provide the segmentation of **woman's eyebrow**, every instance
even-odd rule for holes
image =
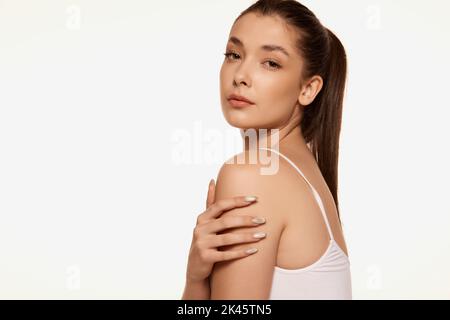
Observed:
[[[286,49],[281,46],[277,45],[262,45],[261,48],[262,50],[269,51],[279,51],[286,55],[287,57],[291,57],[290,56]],[[242,41],[236,37],[235,36],[231,36],[228,41],[238,46],[242,47],[244,46]]]

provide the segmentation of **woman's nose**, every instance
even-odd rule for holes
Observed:
[[[234,85],[237,86],[243,84],[247,86],[250,86],[251,84],[250,73],[248,69],[245,64],[246,63],[244,63],[240,65],[240,66],[236,71],[234,78]]]
[[[246,86],[250,86],[251,84],[250,77],[245,74],[241,72],[239,73],[237,73],[234,78],[234,84],[235,86],[239,86],[242,84]]]

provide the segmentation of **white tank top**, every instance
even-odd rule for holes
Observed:
[[[318,193],[298,167],[288,158],[276,150],[268,148],[258,148],[273,151],[282,157],[296,169],[309,185],[322,213],[330,238],[329,245],[321,257],[316,261],[307,267],[296,269],[286,269],[275,266],[273,277],[271,290],[269,300],[275,300],[281,299],[292,300],[311,299],[320,300],[333,299],[337,300],[352,299],[352,290],[349,258],[334,239],[322,201]]]

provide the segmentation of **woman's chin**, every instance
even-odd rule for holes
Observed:
[[[247,116],[240,114],[233,114],[233,112],[224,115],[227,122],[233,127],[241,129],[246,129],[258,127],[258,123],[255,122],[254,119],[251,119]]]

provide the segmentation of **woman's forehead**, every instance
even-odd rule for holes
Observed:
[[[270,44],[271,45],[277,45],[285,48],[289,52],[293,52],[297,34],[280,18],[275,16],[263,16],[250,13],[244,15],[236,21],[231,30],[229,39],[236,38],[240,40],[244,47],[249,49],[254,48],[256,49],[264,45]]]

